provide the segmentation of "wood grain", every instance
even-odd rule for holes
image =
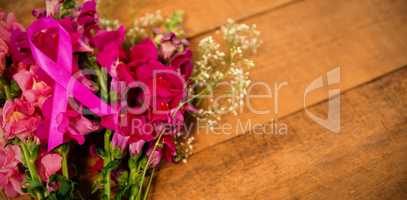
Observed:
[[[228,18],[236,20],[240,20],[284,6],[300,0],[232,0],[208,0],[204,2],[197,0],[116,0],[102,0],[98,2],[99,14],[103,17],[111,19],[117,19],[126,26],[130,26],[135,18],[160,10],[164,16],[168,16],[173,12],[177,10],[181,10],[185,12],[186,18],[185,28],[187,28],[188,36],[191,37],[207,32],[216,28],[225,23]],[[0,8],[9,11],[15,12],[18,18],[23,24],[28,25],[33,19],[30,12],[34,8],[38,8],[43,6],[43,0],[24,1],[0,0]]]
[[[232,130],[227,134],[221,134],[215,131],[208,131],[204,128],[198,130],[197,135],[196,152],[227,140],[248,130],[238,130],[236,124],[263,124],[276,118],[282,117],[324,100],[328,97],[327,86],[308,95],[306,99],[307,103],[304,107],[304,90],[314,79],[339,66],[341,73],[341,81],[338,86],[343,92],[407,64],[407,25],[407,1],[403,0],[384,1],[378,0],[357,0],[341,1],[309,0],[290,5],[244,21],[245,23],[256,24],[261,31],[264,44],[255,60],[257,64],[251,75],[252,80],[267,83],[275,91],[274,86],[285,82],[288,84],[279,90],[278,97],[273,93],[272,98],[253,99],[249,102],[258,110],[271,110],[268,114],[257,114],[245,108],[238,116],[228,115],[223,118],[222,123],[232,124]],[[250,94],[267,94],[264,87],[255,87]],[[273,103],[278,99],[278,107]]]
[[[162,170],[156,180],[153,199],[407,199],[407,66],[402,69],[365,85],[347,92],[341,96],[342,106],[341,113],[342,125],[340,134],[334,134],[322,128],[310,119],[303,111],[281,119],[278,123],[284,123],[288,125],[288,134],[280,135],[267,131],[254,134],[250,132],[217,145],[198,153],[192,157],[186,165],[173,165]],[[325,113],[328,102],[324,102],[312,107],[311,111],[315,113]]]
[[[202,0],[139,0],[118,0],[114,1],[101,1],[100,7],[103,15],[118,19],[125,24],[130,25],[135,17],[160,10],[164,15],[168,15],[177,10],[185,11],[186,17],[185,27],[190,37],[207,32],[216,28],[225,23],[228,18],[239,20],[261,13],[298,1],[299,0],[214,0],[207,0],[203,2]]]
[[[196,146],[196,153],[187,165],[170,166],[161,171],[155,187],[154,199],[275,199],[333,199],[406,199],[406,175],[406,109],[406,69],[362,87],[352,89],[407,64],[407,0],[352,0],[342,1],[308,0],[303,1],[293,0],[211,0],[207,1],[157,0],[120,1],[102,1],[101,7],[104,15],[119,19],[129,25],[134,17],[159,9],[165,14],[182,8],[186,13],[186,27],[194,44],[204,35],[215,35],[213,30],[229,18],[239,19],[246,23],[256,23],[261,31],[264,44],[255,60],[259,64],[251,76],[253,80],[262,81],[272,86],[287,81],[288,85],[279,91],[279,110],[275,114],[274,93],[272,98],[255,100],[251,103],[258,109],[271,109],[271,113],[257,116],[246,109],[236,117],[227,115],[221,123],[231,123],[233,128],[237,121],[266,124],[272,119],[284,117],[281,122],[289,125],[289,134],[284,136],[265,134],[257,135],[243,134],[250,130],[231,130],[232,134],[226,135],[198,132]],[[290,115],[303,109],[303,95],[305,87],[313,80],[336,66],[341,66],[341,83],[336,86],[347,92],[343,97],[342,122],[342,132],[337,135],[330,134],[312,122],[301,112]],[[41,1],[20,1],[0,0],[0,8],[17,11],[18,18],[28,25],[31,8],[39,6]],[[309,95],[306,107],[327,99],[327,87]],[[324,113],[325,103],[312,108],[314,112]],[[255,87],[252,94],[265,94],[264,89]]]

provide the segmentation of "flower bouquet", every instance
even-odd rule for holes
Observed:
[[[203,38],[192,50],[182,26],[183,13],[178,11],[165,18],[159,12],[139,18],[127,30],[115,20],[98,19],[96,2],[92,0],[79,4],[72,0],[47,0],[45,9],[33,9],[33,15],[37,18],[26,28],[17,23],[13,14],[0,13],[0,101],[1,105],[0,164],[0,187],[9,198],[27,194],[36,199],[146,199],[154,176],[162,162],[185,162],[192,151],[193,136],[190,129],[199,122],[215,126],[221,115],[236,111],[243,103],[243,99],[250,83],[247,70],[255,65],[248,57],[261,45],[256,27],[230,22],[220,28],[219,34],[223,40],[222,46],[211,37]],[[226,83],[229,87],[220,94],[214,89]],[[228,95],[220,101],[216,98],[223,94]]]

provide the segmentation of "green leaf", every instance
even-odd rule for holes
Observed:
[[[102,176],[98,176],[97,178],[93,183],[91,187],[91,194],[94,194],[99,190],[103,188],[101,177]]]
[[[16,98],[17,97],[21,94],[21,90],[16,82],[17,81],[11,80],[10,83],[10,94],[12,98]]]
[[[166,21],[164,25],[167,31],[172,32],[181,25],[182,25],[183,22],[184,12],[179,10],[177,11],[175,11]]]
[[[123,154],[119,148],[114,148],[113,147],[112,152],[113,159],[121,159],[123,155]]]
[[[97,155],[102,158],[104,159],[107,155],[106,154],[103,148],[97,148],[96,151]]]
[[[75,7],[76,7],[76,3],[75,0],[64,0],[62,4],[60,10],[60,17],[63,18],[63,17],[72,15],[72,12]]]
[[[12,145],[18,145],[22,142],[21,141],[18,137],[14,137],[14,138],[7,141],[5,145],[5,146]]]
[[[126,186],[128,184],[128,180],[129,174],[127,171],[123,171],[123,173],[122,171],[118,178],[118,183],[120,187]]]
[[[49,183],[54,183],[58,182],[59,183],[59,187],[57,191],[52,192],[50,196],[50,199],[75,199],[74,195],[75,187],[76,183],[72,181],[63,176],[59,175],[56,174],[56,175],[51,176],[49,180]]]
[[[120,164],[120,160],[114,160],[110,161],[103,169],[102,172],[103,175],[107,174],[107,172],[111,171],[117,168]]]

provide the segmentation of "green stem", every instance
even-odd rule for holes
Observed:
[[[128,165],[130,170],[129,181],[129,185],[131,185],[131,188],[129,200],[134,200],[136,199],[139,188],[137,184],[137,180],[140,174],[139,175],[141,165],[140,163],[142,162],[143,158],[138,157],[141,155],[137,155],[139,156],[129,158],[129,160]]]
[[[139,200],[141,199],[142,191],[146,174],[149,167],[151,157],[149,156],[147,160],[147,162],[143,169],[143,173],[141,175],[141,179],[138,186],[138,192],[134,192],[137,187],[137,185],[133,186],[131,193],[130,200]],[[154,152],[157,148],[164,133],[164,129],[163,131],[161,131],[151,152]],[[153,168],[151,176],[144,195],[144,199],[147,198],[153,175],[154,175],[155,168]],[[177,111],[175,111],[171,117],[176,117],[174,116]],[[180,106],[176,108],[178,110],[182,108],[182,106]],[[139,170],[138,168],[137,173]]]
[[[11,100],[12,98],[11,94],[10,93],[9,86],[5,84],[3,87],[4,87],[4,92],[7,100]]]
[[[69,172],[68,168],[67,159],[66,157],[63,157],[62,166],[62,172],[64,177],[68,179],[69,179]]]
[[[24,163],[27,168],[29,172],[29,174],[32,180],[38,183],[41,183],[41,180],[39,176],[38,175],[35,164],[36,158],[31,158],[30,153],[28,150],[26,145],[22,142],[20,145],[21,150],[23,155],[23,159]],[[41,193],[38,191],[36,191],[35,194],[38,200],[40,200],[44,198],[42,193]]]
[[[150,163],[150,160],[152,156],[148,156],[147,162],[143,170],[143,171],[140,182],[139,186],[138,197],[137,199],[139,199],[141,198],[141,194],[144,183],[144,178],[145,180],[146,173],[149,167],[148,167]],[[151,152],[151,153],[155,153],[154,152],[157,148],[160,142],[161,138],[164,133],[164,131],[161,131],[161,132],[158,137],[156,142]]]
[[[107,83],[107,76],[103,69],[97,68],[95,70],[98,81],[101,91],[100,91],[102,99],[106,101],[107,103],[109,100],[108,90]],[[112,160],[111,138],[112,133],[111,132],[111,131],[107,129],[104,136],[104,149],[105,153],[104,162],[104,167],[106,167]],[[104,175],[103,173],[104,190],[103,199],[108,200],[112,199],[111,198],[111,171],[109,168]]]
[[[104,149],[105,153],[104,162],[104,167],[105,167],[110,163],[112,159],[111,152],[111,140],[110,142],[111,136],[112,134],[110,130],[107,129],[104,136]],[[111,198],[111,179],[110,181],[111,175],[111,171],[109,168],[103,176],[104,181],[104,190],[103,199],[108,200],[112,199]]]
[[[153,169],[150,176],[148,184],[146,190],[144,194],[143,200],[146,200],[148,196],[152,181],[152,179],[153,179],[156,168],[153,168]]]
[[[109,98],[107,84],[107,78],[106,74],[102,69],[98,68],[99,69],[94,69],[96,70],[96,74],[101,91],[101,97],[106,101],[108,101]]]
[[[65,178],[69,179],[69,175],[68,162],[68,158],[69,148],[68,144],[66,144],[67,146],[62,148],[61,152],[60,153],[63,159],[62,162],[62,173]]]

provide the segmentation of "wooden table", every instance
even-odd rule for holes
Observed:
[[[157,0],[145,1],[118,0],[101,3],[103,14],[120,20],[129,25],[133,17],[159,9],[165,14],[180,8],[187,13],[186,27],[193,43],[205,36],[215,34],[216,29],[229,18],[246,23],[256,23],[261,32],[264,43],[255,59],[257,66],[251,75],[251,79],[271,84],[287,82],[279,94],[278,112],[261,115],[253,114],[246,109],[237,116],[225,116],[223,123],[238,124],[238,120],[261,124],[270,124],[272,119],[288,127],[288,134],[278,135],[266,130],[259,134],[251,130],[241,131],[233,129],[236,134],[203,134],[198,130],[194,154],[186,164],[166,165],[159,173],[154,185],[153,199],[407,199],[407,66],[407,1],[403,0],[209,0]],[[334,133],[322,127],[310,118],[304,109],[322,116],[326,114],[328,103],[328,91],[334,88],[341,89],[340,132]],[[309,95],[305,107],[303,96],[306,87],[315,79],[340,66],[340,83],[322,88]],[[42,5],[36,2],[22,1],[7,1],[0,6],[9,10],[18,8],[18,17],[26,23],[30,20],[27,14],[34,4]],[[274,99],[256,99],[252,104],[262,108],[274,108]],[[263,94],[262,90],[253,90],[253,94]]]

